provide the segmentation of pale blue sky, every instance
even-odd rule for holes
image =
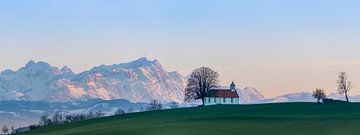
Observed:
[[[31,59],[38,61],[47,61],[56,66],[62,66],[67,65],[77,72],[88,69],[95,65],[121,63],[136,59],[144,55],[152,59],[157,59],[169,70],[176,70],[185,75],[189,74],[194,68],[201,66],[208,66],[218,71],[221,76],[221,84],[228,84],[232,79],[242,87],[247,86],[256,87],[268,97],[291,92],[310,91],[318,87],[325,88],[329,93],[336,89],[335,81],[338,71],[347,71],[355,86],[352,94],[360,94],[360,73],[360,2],[355,0],[159,0],[155,1],[149,0],[2,0],[0,4],[0,70],[9,69],[18,69]]]

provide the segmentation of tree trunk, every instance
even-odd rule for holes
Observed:
[[[320,103],[320,99],[318,97],[317,102],[319,105]]]
[[[202,97],[202,106],[205,106],[205,99],[206,98]]]
[[[349,94],[345,93],[346,101],[349,102],[348,95]]]

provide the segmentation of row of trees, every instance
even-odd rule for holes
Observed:
[[[33,125],[33,128],[41,127],[43,126],[56,125],[60,124],[77,122],[90,119],[99,118],[105,116],[105,115],[100,109],[98,112],[94,112],[90,111],[89,113],[85,114],[67,114],[66,116],[62,110],[57,110],[51,118],[47,113],[41,115],[39,118],[39,124],[37,125]],[[150,111],[161,110],[163,109],[163,106],[160,101],[154,100],[152,100],[149,105],[146,109],[146,111]],[[113,115],[121,115],[126,113],[125,110],[119,109],[116,111],[115,111]],[[171,108],[177,108],[177,103],[173,102],[175,103],[171,103]],[[129,107],[128,112],[132,112],[134,110],[130,108]]]
[[[94,113],[95,112],[90,111],[89,113],[85,114],[72,114],[64,115],[63,111],[61,110],[57,110],[53,116],[54,117],[49,117],[48,113],[47,115],[46,113],[41,115],[39,119],[39,124],[37,125],[33,125],[33,128],[45,126],[52,125],[56,125],[65,123],[69,123],[81,121],[95,118],[99,118],[105,116],[105,115],[100,109],[99,111]]]
[[[346,102],[350,102],[349,99],[349,93],[352,87],[351,81],[348,80],[348,77],[346,73],[344,72],[340,72],[338,78],[337,84],[338,88],[338,93],[345,96]],[[318,88],[313,92],[313,96],[316,100],[317,98],[317,102],[320,103],[320,100],[324,100],[326,97],[325,91],[322,89]]]

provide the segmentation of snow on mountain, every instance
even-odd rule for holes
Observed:
[[[0,93],[18,93],[17,95],[24,99],[34,100],[38,100],[52,98],[48,95],[54,94],[60,90],[55,87],[56,81],[69,75],[67,72],[65,73],[56,67],[51,67],[48,63],[42,62],[35,63],[34,61],[31,61],[26,64],[26,66],[16,71],[9,70],[5,71],[0,74]],[[0,94],[0,100],[8,100],[15,99],[11,96],[4,94]]]
[[[266,98],[256,89],[251,87],[246,87],[243,89],[237,89],[237,93],[238,93],[240,99],[240,103],[243,104],[250,104],[259,103]]]
[[[149,101],[155,99],[165,102],[174,101],[179,102],[183,102],[183,93],[185,82],[184,78],[179,74],[175,74],[172,72],[167,72],[157,60],[150,61],[145,58],[142,58],[135,61],[129,63],[107,66],[103,65],[82,73],[73,77],[71,80],[71,82],[75,83],[67,86],[74,86],[78,88],[84,88],[82,89],[88,93],[82,96],[95,97],[99,97],[102,99],[113,99],[118,98],[123,99],[127,99],[134,102],[145,101]],[[74,89],[75,91],[79,91],[78,89]]]
[[[338,100],[344,100],[345,101],[346,100],[344,95],[341,95],[337,93],[329,93],[331,94],[327,95],[327,98],[330,98]],[[350,95],[349,98],[350,101],[353,102],[360,102],[360,95]]]
[[[337,93],[329,93],[331,94],[327,95],[327,98],[330,98],[340,100],[345,100],[345,97],[344,96]]]
[[[300,93],[296,93],[288,94],[280,96],[274,98],[268,99],[261,101],[264,103],[274,103],[291,102],[315,102],[314,98],[312,97],[312,93],[308,92],[302,92]]]
[[[60,69],[52,66],[44,62],[37,62],[31,61],[26,64],[26,66],[16,71],[7,70],[2,72],[0,75],[0,100],[10,100],[23,99],[35,101],[57,101],[64,102],[80,100],[95,99],[99,98],[107,100],[116,99],[126,99],[133,102],[146,102],[155,99],[165,102],[175,101],[176,102],[182,102],[184,93],[185,80],[183,76],[176,72],[167,72],[157,60],[150,61],[146,58],[142,58],[128,63],[109,65],[103,65],[95,67],[90,70],[75,75],[70,68],[64,67]]]
[[[312,93],[308,92],[303,92],[299,93],[293,93],[280,96],[275,97],[270,99],[263,100],[262,103],[274,103],[291,102],[315,102],[317,101],[313,98]],[[345,100],[345,99],[344,95],[341,95],[337,93],[331,93],[326,97],[329,98],[339,100]],[[348,97],[351,102],[360,102],[360,95],[352,95]]]

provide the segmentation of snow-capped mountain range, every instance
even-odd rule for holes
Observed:
[[[105,100],[124,99],[134,102],[147,102],[154,99],[164,102],[183,102],[184,96],[184,90],[186,83],[186,78],[177,72],[167,72],[157,60],[150,60],[144,57],[131,62],[119,64],[98,66],[86,71],[76,74],[68,67],[59,68],[51,65],[45,62],[40,62],[30,61],[23,67],[16,71],[6,70],[0,73],[0,100],[13,100],[36,101],[61,102],[82,101],[92,99],[101,99]],[[253,103],[258,103],[266,98],[255,88],[246,87],[247,88],[237,90],[242,102],[246,104]]]
[[[126,99],[132,102],[146,102],[155,99],[164,102],[168,102],[172,101],[179,102],[183,101],[185,81],[184,77],[177,72],[167,72],[160,63],[156,60],[151,61],[144,57],[128,63],[109,65],[103,65],[95,67],[90,70],[75,74],[70,68],[66,67],[60,68],[52,66],[45,62],[38,62],[30,61],[23,67],[16,71],[6,70],[0,73],[0,100],[18,100],[41,101],[55,101],[66,102],[93,99],[103,99],[107,100],[118,99]]]
[[[197,105],[197,103],[182,103],[184,98],[184,90],[187,78],[176,72],[168,72],[164,68],[157,60],[150,60],[146,58],[141,58],[131,62],[111,65],[103,65],[97,66],[87,71],[76,74],[68,67],[59,68],[44,62],[29,61],[25,66],[15,71],[11,70],[6,70],[0,73],[0,125],[8,123],[15,125],[19,124],[23,125],[27,125],[36,123],[40,114],[45,113],[52,114],[55,110],[60,109],[69,114],[74,114],[85,113],[89,111],[94,111],[101,110],[108,114],[112,114],[115,110],[120,108],[125,110],[131,108],[140,111],[148,106],[147,102],[153,99],[159,100],[163,103],[165,108],[168,108],[170,102],[178,102],[180,107],[187,107]],[[240,98],[240,104],[247,104],[270,103],[281,102],[315,102],[310,92],[293,93],[267,99],[256,89],[251,87],[238,87],[237,92]],[[343,99],[343,96],[333,93],[328,95],[329,98],[338,99]],[[351,96],[349,100],[356,102],[360,102],[360,96]],[[223,88],[229,88],[229,86],[223,86]]]
[[[147,102],[154,99],[164,102],[183,102],[184,96],[184,90],[186,83],[186,78],[177,72],[167,72],[157,60],[150,60],[144,57],[131,62],[111,65],[103,65],[97,66],[87,71],[76,74],[68,67],[59,68],[51,65],[45,62],[40,62],[30,61],[23,67],[16,71],[10,70],[6,70],[0,73],[0,101],[14,100],[31,101],[63,102],[80,101],[84,101],[92,99],[99,99],[108,100],[125,99],[131,102]],[[312,102],[316,101],[312,97],[312,93],[307,92],[295,93],[279,96],[267,100],[257,89],[249,87],[237,89],[242,104],[285,102]],[[344,97],[333,93],[327,96],[336,99],[341,99]],[[360,96],[349,97],[355,101],[360,101]]]

